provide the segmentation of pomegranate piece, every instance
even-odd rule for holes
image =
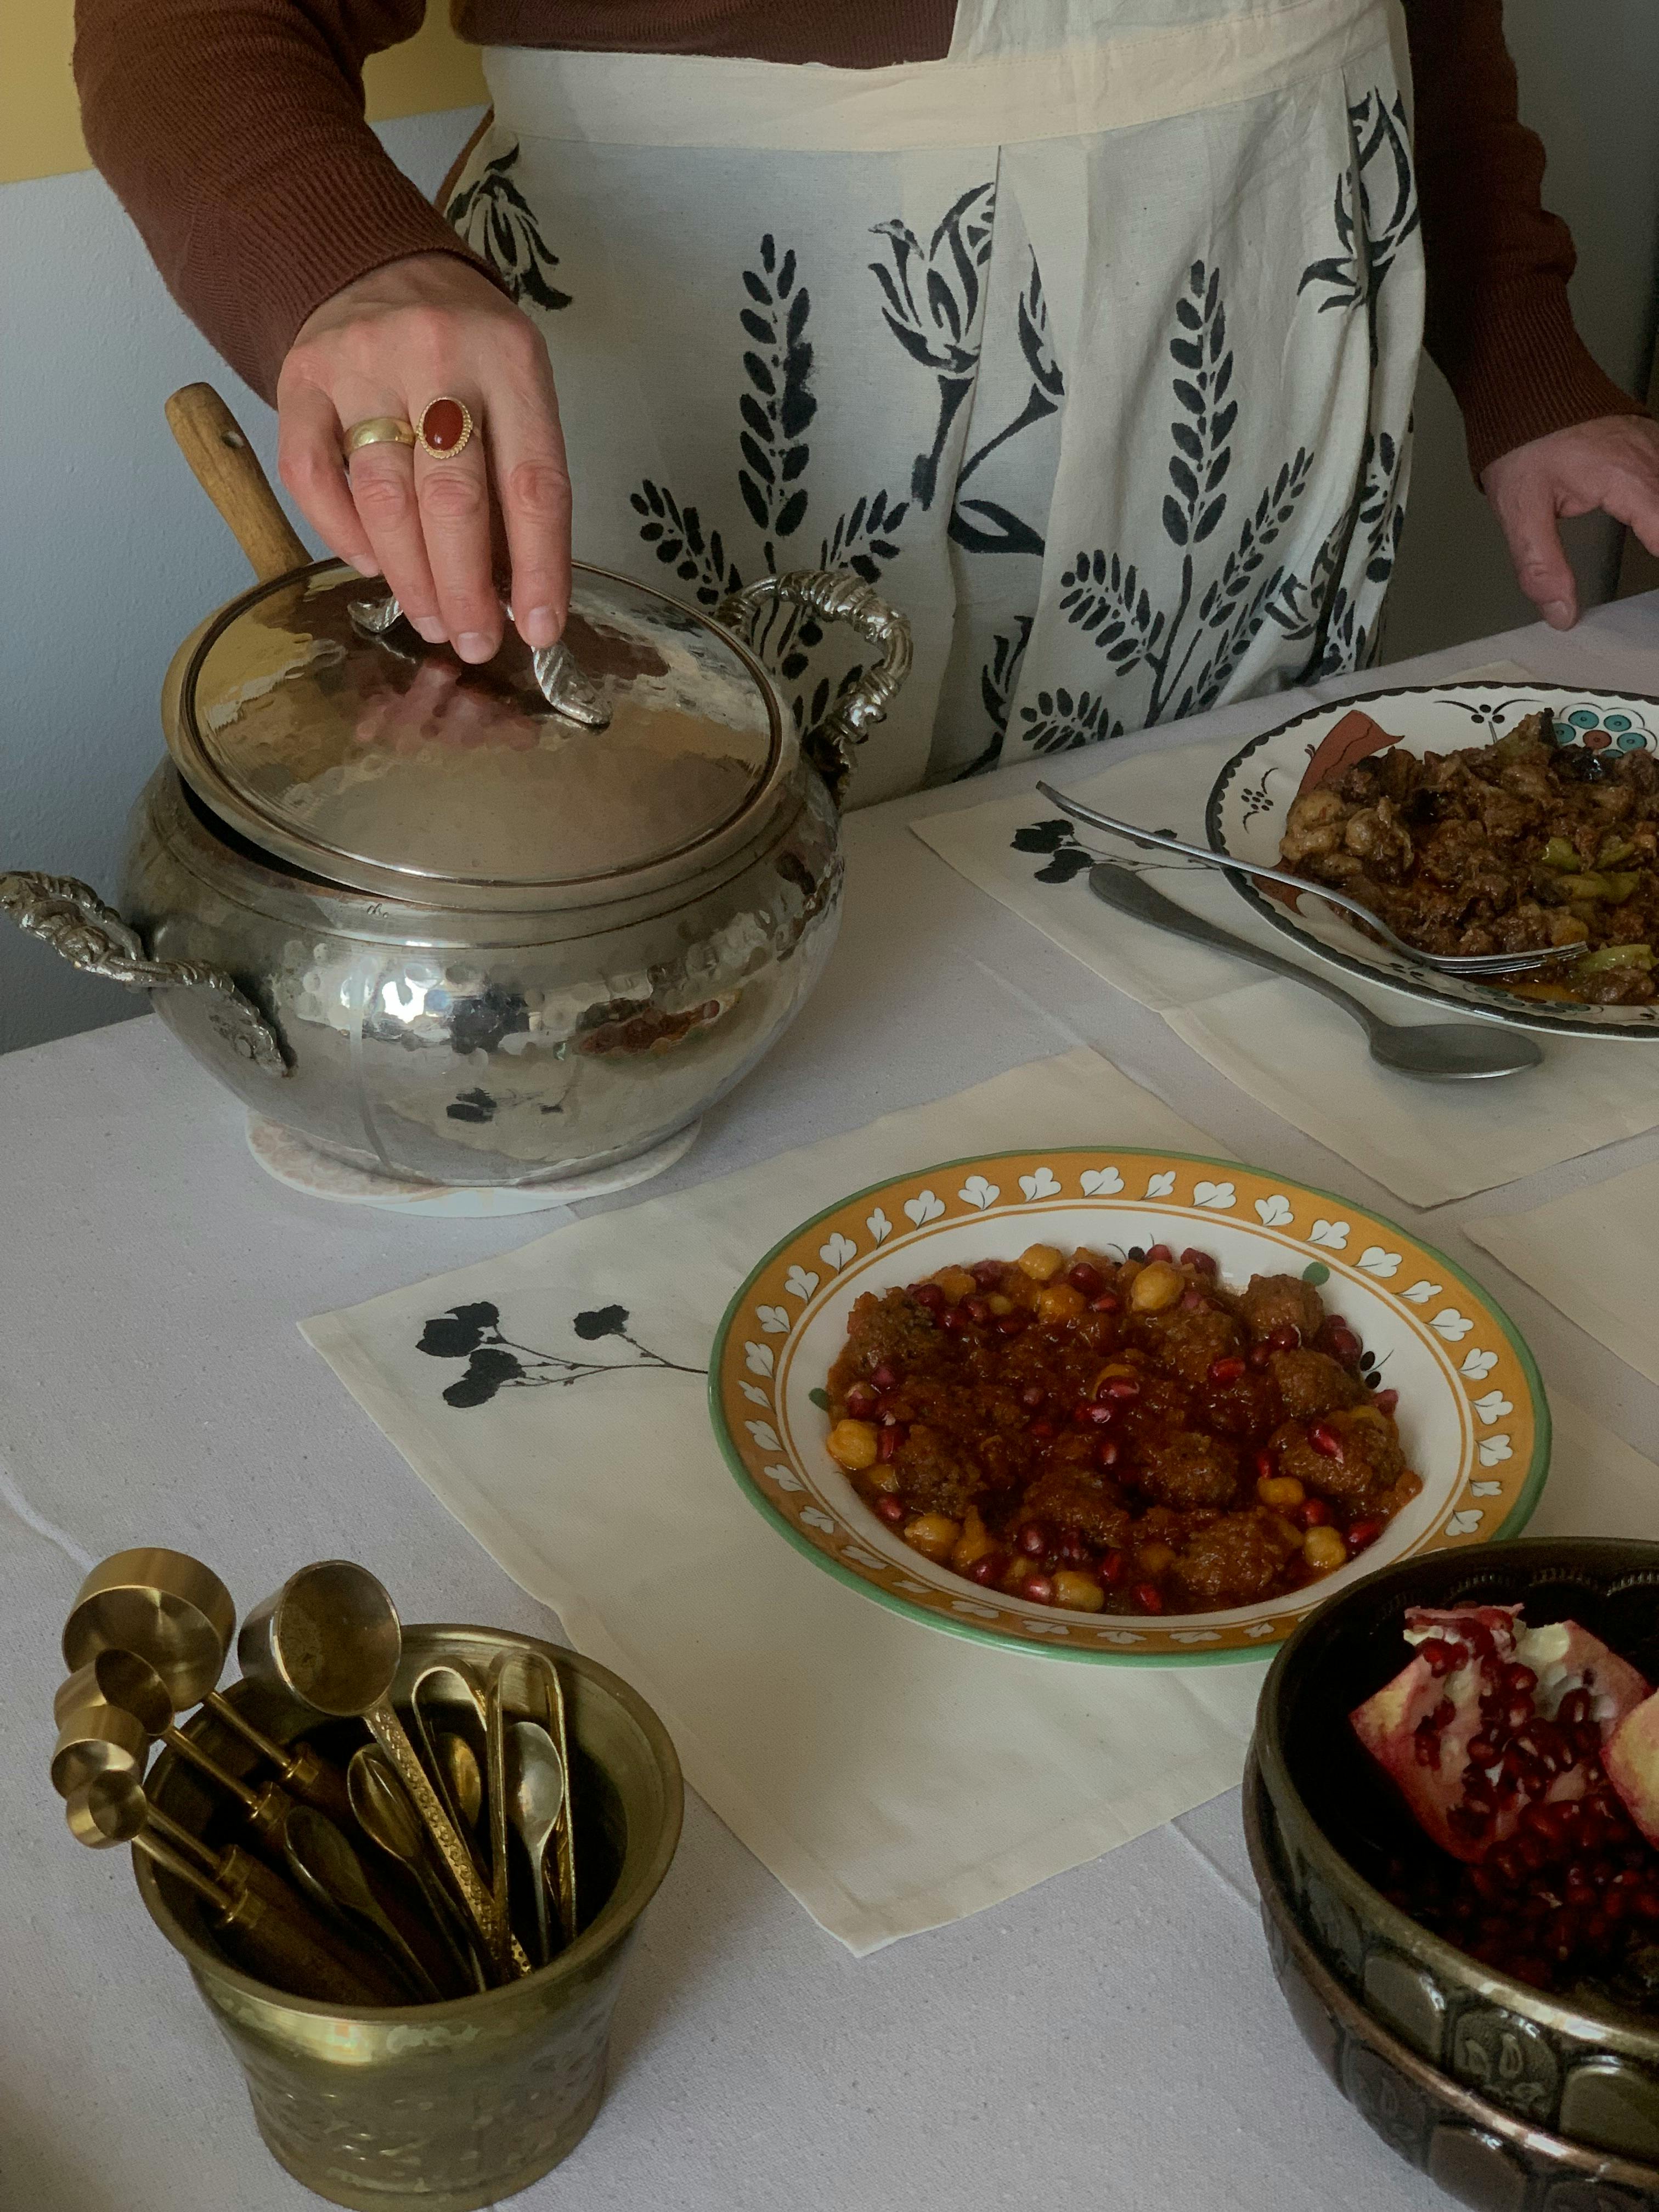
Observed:
[[[1602,1759],[1608,1777],[1636,1826],[1649,1842],[1659,1845],[1659,1694],[1655,1694],[1626,1712],[1607,1741]]]
[[[1533,1808],[1581,1799],[1600,1785],[1603,1744],[1648,1694],[1644,1677],[1577,1623],[1562,1622],[1529,1630],[1516,1607],[1473,1607],[1451,1610],[1410,1608],[1403,1632],[1418,1652],[1403,1671],[1349,1717],[1361,1742],[1391,1777],[1423,1831],[1454,1857],[1475,1864],[1510,1841]],[[1655,1726],[1656,1774],[1659,1774],[1659,1726]]]

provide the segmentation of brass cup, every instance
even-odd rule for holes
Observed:
[[[199,1901],[140,1856],[134,1862],[138,1887],[154,1920],[186,1960],[209,2009],[243,2066],[258,2127],[271,2154],[301,2183],[327,2200],[365,2212],[470,2212],[520,2191],[563,2159],[585,2133],[602,2100],[611,2021],[635,1925],[670,1865],[679,1836],[683,1796],[678,1759],[660,1720],[623,1680],[591,1660],[524,1637],[460,1625],[408,1627],[393,1698],[404,1699],[417,1675],[437,1662],[463,1662],[482,1676],[501,1653],[540,1653],[557,1662],[564,1679],[577,1770],[580,1851],[611,1859],[610,1893],[591,1923],[549,1966],[490,1991],[424,2007],[343,2009],[283,1994],[238,1971],[216,1948]],[[193,1777],[166,1753],[149,1784],[155,1802],[197,1825]],[[314,1713],[260,1705],[259,1723],[284,1742],[316,1722]]]

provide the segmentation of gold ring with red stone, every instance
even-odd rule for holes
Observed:
[[[420,449],[434,460],[447,460],[460,454],[471,440],[474,425],[470,411],[459,398],[446,395],[434,398],[423,410],[415,433]]]

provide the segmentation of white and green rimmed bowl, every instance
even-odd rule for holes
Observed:
[[[1109,1663],[1176,1663],[1251,1658],[1280,1643],[1317,1604],[1369,1571],[1409,1556],[1518,1534],[1534,1510],[1548,1468],[1550,1421],[1543,1386],[1529,1352],[1503,1310],[1445,1255],[1344,1199],[1231,1162],[1111,1146],[994,1154],[941,1164],[856,1192],[800,1225],[757,1266],[726,1310],[710,1359],[710,1409],[715,1432],[738,1484],[787,1540],[822,1568],[880,1603],[933,1626],[1008,1649]],[[986,1257],[1011,1261],[1034,1241],[1121,1254],[1159,1243],[1212,1252],[1225,1283],[1241,1288],[1252,1273],[1293,1273],[1314,1281],[1362,1339],[1368,1367],[1400,1394],[1396,1421],[1424,1489],[1358,1560],[1285,1599],[1223,1611],[1158,1617],[1072,1613],[982,1589],[918,1555],[876,1518],[828,1454],[825,1388],[854,1299]]]

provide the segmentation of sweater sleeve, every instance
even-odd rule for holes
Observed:
[[[1602,371],[1576,332],[1566,292],[1577,257],[1568,228],[1540,204],[1545,149],[1518,119],[1516,75],[1504,38],[1502,0],[1405,0],[1415,90],[1418,179],[1427,277],[1425,347],[1451,386],[1463,414],[1470,463],[1476,476],[1501,453],[1562,428],[1598,416],[1644,413],[1643,406]]]
[[[75,72],[91,155],[136,222],[173,297],[239,374],[269,399],[294,335],[312,311],[349,283],[394,259],[436,250],[472,259],[439,213],[387,156],[364,117],[362,70],[366,56],[410,37],[424,18],[424,0],[77,0]]]

